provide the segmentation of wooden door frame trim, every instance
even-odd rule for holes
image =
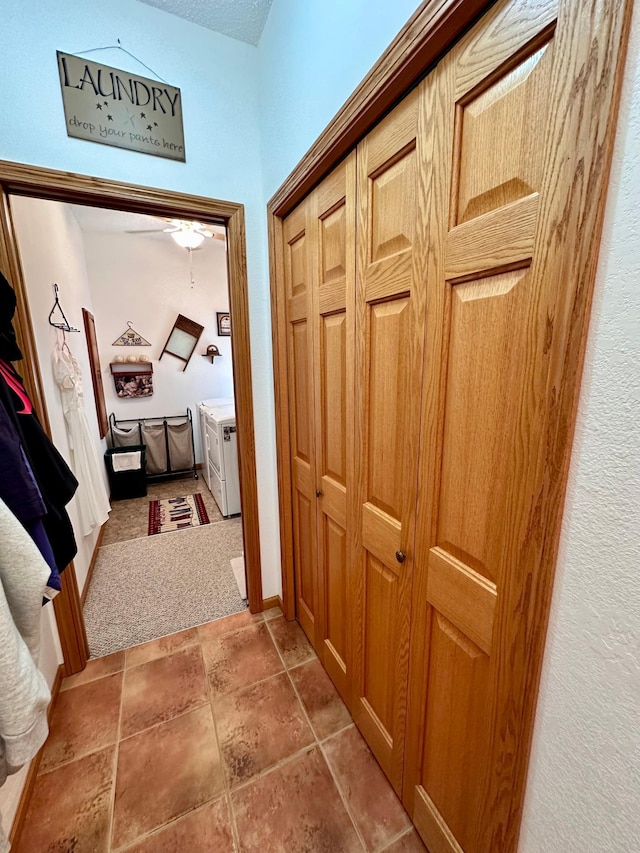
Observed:
[[[282,220],[308,193],[406,93],[477,19],[492,5],[495,0],[425,0],[270,200],[267,204],[276,433],[283,611],[288,619],[295,619],[295,592],[293,558],[292,478],[290,464],[289,420],[289,394],[286,380],[287,362],[286,348],[287,334],[282,243]]]
[[[74,204],[83,204],[153,215],[213,221],[226,225],[228,241],[227,257],[230,304],[233,321],[232,349],[238,437],[244,546],[247,569],[249,604],[252,612],[260,612],[263,608],[259,531],[250,342],[244,205],[231,202],[5,161],[0,161],[0,266],[15,289],[18,303],[15,322],[18,339],[24,354],[20,369],[44,427],[50,435],[50,426],[39,367],[35,340],[17,242],[8,202],[8,195],[20,195]],[[81,669],[86,661],[86,640],[81,636],[84,630],[80,600],[73,567],[71,563],[65,592],[54,600],[65,660],[66,675]]]

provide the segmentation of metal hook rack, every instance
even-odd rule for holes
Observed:
[[[56,282],[53,286],[54,290],[55,299],[53,307],[49,315],[48,320],[49,324],[54,327],[60,329],[65,332],[80,332],[80,329],[70,326],[70,325],[65,315],[59,300],[59,288]],[[51,320],[57,307],[62,317],[63,322]]]

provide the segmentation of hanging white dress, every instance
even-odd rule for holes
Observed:
[[[79,483],[75,498],[83,535],[89,535],[95,527],[100,526],[107,520],[110,506],[95,441],[91,434],[84,407],[81,371],[67,344],[57,342],[52,356],[54,377],[60,390],[71,456],[70,465]]]

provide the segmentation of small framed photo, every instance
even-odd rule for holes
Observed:
[[[218,335],[221,336],[231,336],[231,324],[230,313],[226,312],[216,312],[217,319]]]

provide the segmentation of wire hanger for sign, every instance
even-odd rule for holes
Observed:
[[[53,307],[49,315],[48,321],[51,326],[60,329],[64,332],[80,332],[80,329],[75,328],[70,325],[65,315],[59,300],[59,288],[56,282],[53,286],[54,290],[55,299]],[[57,309],[62,320],[54,319],[54,315]]]
[[[127,329],[113,342],[112,346],[151,346],[151,344],[134,329],[131,321],[127,321]]]
[[[122,51],[141,65],[154,76],[159,80],[167,85],[171,85],[163,78],[136,56],[122,46],[119,37],[117,40],[117,44],[98,47],[81,51],[78,51],[73,54],[78,56],[89,53],[106,50],[118,49]]]

